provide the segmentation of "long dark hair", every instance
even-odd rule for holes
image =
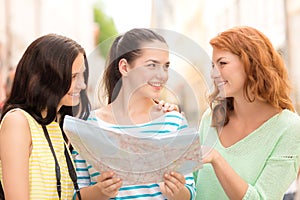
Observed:
[[[32,115],[39,124],[46,125],[54,121],[59,113],[60,119],[59,123],[62,124],[65,115],[77,116],[84,119],[88,117],[90,108],[90,104],[87,96],[86,89],[80,92],[81,99],[79,105],[74,107],[62,106],[57,114],[57,109],[60,101],[70,88],[72,80],[72,65],[79,53],[83,53],[86,70],[84,73],[84,81],[87,86],[89,70],[86,55],[84,50],[78,43],[71,39],[64,36],[53,34],[48,34],[37,39],[30,44],[23,55],[17,66],[11,92],[4,105],[1,120],[2,121],[4,115],[10,110],[16,108],[20,108]],[[47,114],[43,119],[41,112],[47,110]]]
[[[124,58],[130,64],[141,55],[142,51],[142,45],[148,42],[159,41],[166,44],[165,39],[160,35],[154,31],[144,28],[136,28],[129,31],[124,34],[117,37],[116,38],[111,46],[108,59],[106,61],[106,68],[104,72],[104,82],[103,80],[105,91],[106,89],[106,94],[108,98],[108,104],[115,100],[120,90],[122,84],[121,79],[121,74],[119,71],[119,67],[118,65],[120,60]]]

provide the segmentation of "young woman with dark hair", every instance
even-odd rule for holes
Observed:
[[[65,115],[77,116],[84,119],[88,118],[90,106],[86,92],[86,87],[88,80],[88,65],[84,49],[76,42],[66,37],[54,34],[48,34],[37,39],[29,45],[17,66],[11,93],[4,106],[1,118],[0,141],[0,176],[5,196],[5,199],[39,199],[72,199],[74,197],[74,187],[76,191],[76,198],[91,199],[95,199],[102,196],[101,191],[98,184],[85,188],[79,193],[76,174],[72,159],[61,129],[59,124],[62,124]]]
[[[103,80],[108,104],[92,112],[88,120],[93,123],[110,130],[120,133],[136,128],[143,137],[150,137],[154,134],[167,134],[187,127],[187,121],[179,112],[175,111],[164,113],[164,110],[155,109],[156,105],[154,100],[158,98],[168,78],[168,70],[170,63],[168,46],[164,38],[153,30],[140,28],[142,29],[133,29],[117,37],[114,41],[110,50],[110,54],[107,60]],[[152,199],[189,200],[195,198],[195,193],[194,182],[192,174],[185,176],[176,172],[165,173],[164,180],[162,183],[158,183],[138,185],[127,185],[120,188],[118,192],[109,196],[113,199]],[[79,185],[82,187],[95,184],[99,173],[91,166],[76,152],[74,152],[78,176],[80,179]],[[110,179],[115,176],[112,171]],[[120,186],[115,184],[115,188]]]

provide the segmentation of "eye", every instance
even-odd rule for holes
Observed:
[[[170,65],[170,64],[167,64],[163,65],[164,70],[168,71],[167,70],[169,69]]]
[[[75,79],[76,78],[78,74],[76,73],[77,74],[72,74],[72,79]]]
[[[155,63],[150,63],[146,65],[146,67],[150,67],[153,68],[157,67],[157,64]]]
[[[84,74],[86,70],[86,68],[84,68],[80,71],[72,73],[72,80],[75,79],[84,78]]]
[[[220,64],[219,65],[222,67],[224,67],[225,64],[226,66],[227,62],[222,61],[218,63]]]

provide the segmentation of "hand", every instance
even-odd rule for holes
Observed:
[[[175,200],[179,198],[182,198],[182,194],[181,196],[180,194],[183,190],[185,187],[185,182],[186,184],[185,178],[182,174],[175,172],[170,172],[172,173],[165,174],[164,177],[164,182],[160,184],[160,188],[162,192],[168,199]]]
[[[213,164],[220,155],[218,151],[211,147],[205,146],[201,146],[201,149],[203,160],[202,159],[203,164],[209,163]]]
[[[98,183],[94,186],[98,187],[98,188],[103,195],[109,198],[112,198],[117,196],[119,190],[122,185],[122,180],[119,178],[114,178],[114,172],[110,172],[103,172],[97,179]]]
[[[154,99],[154,101],[157,105],[157,110],[163,110],[163,112],[167,112],[174,111],[180,112],[180,110],[178,106],[179,105],[173,104],[168,103],[163,100],[160,100]]]

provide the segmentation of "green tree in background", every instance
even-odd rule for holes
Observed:
[[[103,7],[104,7],[101,1],[94,5],[94,21],[98,24],[100,32],[99,36],[97,39],[97,41],[99,45],[101,53],[104,57],[107,57],[108,53],[112,40],[108,41],[106,40],[118,34],[118,32],[114,23],[113,19],[109,16],[103,11]]]

